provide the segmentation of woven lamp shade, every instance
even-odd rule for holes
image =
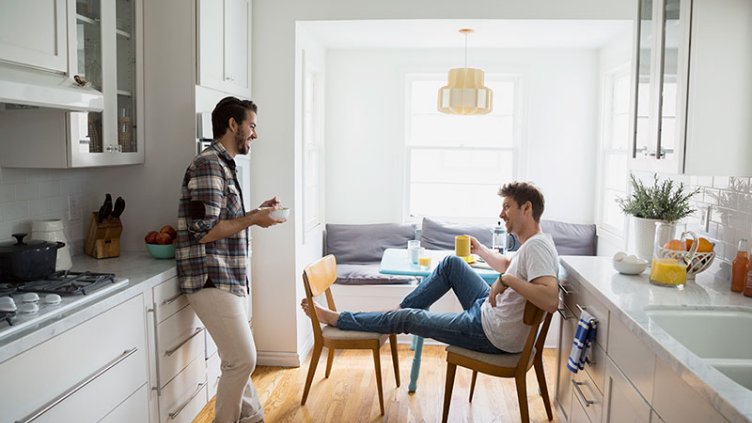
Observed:
[[[466,115],[486,114],[492,112],[492,106],[493,94],[492,90],[484,86],[484,73],[482,70],[473,68],[455,68],[449,70],[448,79],[448,85],[441,88],[438,93],[438,110],[443,113]]]

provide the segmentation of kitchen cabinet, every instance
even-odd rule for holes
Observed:
[[[628,422],[631,423],[649,423],[651,416],[651,407],[643,398],[636,389],[614,363],[609,357],[606,366],[606,391],[604,395],[604,421],[614,423]]]
[[[143,111],[142,33],[142,0],[78,0],[69,9],[67,25],[69,36],[68,74],[83,78],[90,87],[103,94],[103,107],[102,112],[68,112],[51,109],[11,108],[0,113],[0,123],[8,140],[17,140],[1,144],[0,166],[15,167],[60,168],[136,164],[144,162]]]
[[[572,373],[568,370],[566,366],[568,358],[571,352],[572,342],[576,329],[577,322],[576,317],[568,308],[565,304],[559,310],[561,317],[558,345],[557,372],[555,401],[563,416],[565,421],[573,421],[570,417],[572,400],[572,392],[573,388],[572,381]]]
[[[0,385],[0,407],[3,411],[3,420],[51,422],[76,421],[125,421],[118,416],[140,415],[134,407],[143,400],[147,383],[147,357],[144,315],[142,311],[144,304],[143,295],[139,295],[55,337],[0,364],[0,379],[8,382]],[[141,414],[145,413],[146,408],[142,407]]]
[[[39,69],[63,73],[67,72],[68,58],[67,36],[68,27],[66,23],[68,0],[25,0],[21,1],[4,2],[2,12],[0,16],[0,61],[13,64],[27,66]]]
[[[251,0],[199,0],[197,13],[198,21],[198,78],[197,85],[234,95],[251,98]]]
[[[655,374],[655,384],[652,404],[655,411],[668,422],[686,422],[690,421],[705,422],[726,422],[727,420],[715,410],[709,402],[698,395],[665,361],[658,359],[656,363]],[[661,422],[660,418],[652,422]]]
[[[632,125],[633,143],[631,169],[698,175],[723,175],[752,176],[752,126],[747,122],[752,110],[752,83],[748,71],[752,65],[752,37],[736,35],[746,33],[752,8],[752,3],[743,0],[639,0],[634,59],[635,68],[634,109]]]

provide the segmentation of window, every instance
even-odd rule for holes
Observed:
[[[625,65],[606,73],[604,87],[604,105],[602,119],[602,130],[599,166],[599,208],[597,212],[600,227],[614,236],[620,238],[624,238],[625,217],[615,199],[625,197],[627,193],[627,178],[628,172],[627,161],[630,147],[629,110],[630,81],[629,74],[629,66]]]
[[[486,75],[486,85],[493,90],[493,111],[486,115],[469,116],[449,115],[437,112],[437,94],[440,87],[446,84],[446,74],[409,75],[407,79],[406,100],[406,201],[405,214],[408,219],[423,216],[474,219],[498,215],[500,202],[497,192],[500,185],[515,178],[519,130],[519,79],[512,76]]]

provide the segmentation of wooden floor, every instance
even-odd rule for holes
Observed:
[[[441,418],[446,371],[445,347],[424,345],[421,373],[416,394],[407,393],[412,356],[409,346],[401,344],[399,348],[401,387],[396,387],[388,345],[382,346],[381,357],[384,390],[385,416],[380,415],[372,356],[369,350],[337,351],[329,379],[324,378],[326,363],[326,348],[321,357],[306,405],[300,404],[309,362],[298,368],[257,367],[252,377],[261,398],[267,423],[280,422],[439,422]],[[468,402],[471,371],[458,366],[449,418],[449,422],[516,422],[520,420],[514,379],[496,378],[479,373],[473,403]],[[531,422],[546,422],[547,418],[533,369],[530,369],[527,380],[528,400]],[[554,398],[556,350],[544,350],[544,363],[550,398]],[[194,423],[212,423],[214,399],[195,418]],[[554,410],[554,422],[558,421]]]

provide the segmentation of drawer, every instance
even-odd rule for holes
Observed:
[[[161,322],[167,318],[180,310],[189,304],[187,297],[180,291],[177,278],[172,278],[154,287],[153,291],[156,313],[157,322]]]
[[[205,361],[202,356],[193,361],[168,384],[165,387],[161,392],[159,401],[160,417],[160,422],[179,423],[191,423],[207,402],[206,391],[206,382]]]
[[[559,291],[563,293],[563,301],[575,315],[579,318],[581,309],[587,310],[594,318],[598,320],[598,328],[596,336],[596,343],[600,344],[605,350],[609,350],[607,345],[609,328],[609,311],[594,295],[582,287],[582,284],[578,281],[571,278],[561,282],[562,289]]]
[[[207,359],[213,355],[217,353],[217,347],[211,336],[208,331],[205,331],[205,335],[206,339],[205,340],[206,344],[205,349],[205,358]]]
[[[207,380],[207,385],[208,391],[207,395],[207,400],[209,400],[216,395],[216,392],[221,371],[220,367],[221,365],[221,360],[217,352],[210,357],[206,360]]]
[[[124,423],[145,422],[149,422],[148,409],[148,399],[149,389],[147,383],[134,393],[125,401],[103,419],[99,423]]]
[[[579,372],[572,376],[573,408],[575,401],[579,402],[587,415],[590,422],[597,423],[601,421],[603,406],[603,396],[588,375],[584,372]]]
[[[605,371],[606,365],[606,352],[599,344],[593,344],[588,351],[589,361],[585,366],[585,371],[593,382],[598,390],[602,393],[604,392]]]
[[[656,359],[655,354],[622,322],[617,318],[610,320],[610,331],[611,335],[608,354],[615,364],[631,382],[637,389],[643,398],[650,399],[653,397],[653,391],[654,375]]]
[[[205,343],[204,329],[200,321],[190,306],[187,306],[157,325],[157,350],[159,386],[163,387],[191,362],[198,357],[205,360]]]
[[[45,408],[46,404],[58,400],[62,400],[40,416],[36,421],[98,421],[114,409],[147,381],[147,369],[143,296],[139,295],[15,357],[0,364],[0,380],[15,382],[0,384],[0,408],[3,412],[3,420],[11,421],[24,419]],[[71,392],[76,386],[81,389]]]

